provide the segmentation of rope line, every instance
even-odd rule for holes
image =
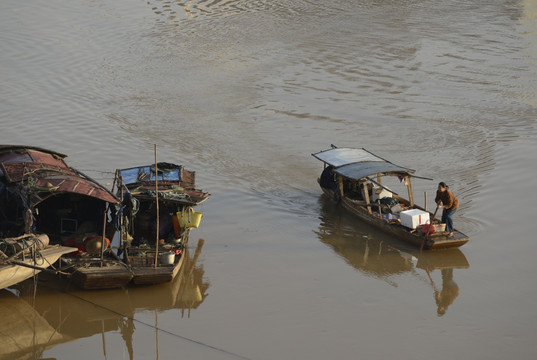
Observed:
[[[135,322],[146,326],[162,332],[172,336],[206,348],[231,356],[238,359],[249,360],[253,359],[232,352],[197,340],[186,337],[158,327],[137,319],[131,316],[127,316],[119,312],[101,305],[77,295],[62,290],[63,293],[71,296],[91,304],[97,307],[108,311],[115,314],[129,319]]]

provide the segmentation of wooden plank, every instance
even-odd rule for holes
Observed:
[[[363,192],[367,206],[368,211],[371,215],[372,214],[372,210],[370,206],[369,189],[368,190],[367,182],[363,182],[362,184],[363,188]]]
[[[409,176],[407,176],[407,185],[409,201],[410,206],[413,207],[414,205],[413,192],[412,188],[411,177]]]

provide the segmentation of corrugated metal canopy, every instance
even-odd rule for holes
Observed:
[[[345,177],[356,180],[364,177],[379,173],[399,173],[409,175],[413,170],[403,168],[388,162],[382,161],[383,162],[372,161],[370,162],[365,162],[348,164],[335,169],[334,172],[335,172]]]
[[[50,150],[35,146],[21,145],[2,145],[4,144],[0,145],[0,153],[13,152],[24,152],[28,150],[34,150],[50,154],[55,155],[63,159],[67,157],[67,155],[51,150]]]
[[[37,147],[30,146],[0,145],[0,185],[17,195],[27,207],[37,206],[49,198],[67,195],[79,195],[115,204],[119,203],[118,199],[107,189],[84,174],[68,166],[63,160],[66,155]]]
[[[345,177],[356,180],[368,176],[379,173],[399,173],[403,175],[410,175],[415,172],[414,170],[398,166],[373,154],[365,149],[345,148],[333,148],[313,154],[313,156],[329,165],[333,166],[335,172]]]
[[[32,203],[37,204],[53,196],[64,193],[69,193],[82,195],[98,199],[106,202],[115,203],[113,204],[120,202],[115,196],[103,187],[89,179],[77,176],[72,176],[64,174],[51,174],[53,175],[40,178],[36,178],[36,182],[32,194]]]
[[[368,152],[364,149],[348,148],[334,148],[332,149],[328,149],[312,155],[322,161],[337,168],[341,166],[353,163],[369,161],[384,161],[384,160]]]
[[[62,162],[63,167],[57,166],[51,166],[48,164],[27,162],[29,163],[0,163],[0,171],[5,177],[6,185],[14,188],[19,192],[24,192],[29,191],[29,195],[25,193],[24,197],[30,196],[32,205],[36,205],[53,196],[65,193],[70,193],[83,195],[112,203],[118,203],[119,201],[111,192],[93,180],[69,167]],[[24,182],[29,185],[23,187],[12,185]]]

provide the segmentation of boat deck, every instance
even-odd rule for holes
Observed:
[[[92,259],[88,260],[84,259],[79,259],[77,262],[75,259],[75,264],[69,264],[72,266],[70,270],[71,276],[71,282],[82,289],[103,289],[118,288],[126,286],[134,276],[132,271],[120,261],[112,260],[108,260]]]

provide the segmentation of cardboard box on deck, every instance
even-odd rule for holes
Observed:
[[[417,226],[429,223],[429,213],[418,209],[413,209],[400,212],[400,216],[401,224],[406,227],[413,229],[415,229]]]

